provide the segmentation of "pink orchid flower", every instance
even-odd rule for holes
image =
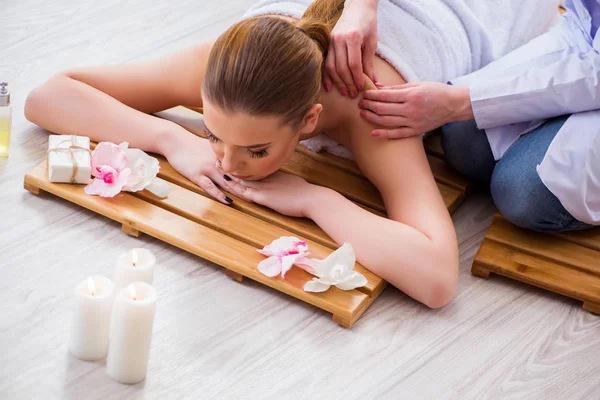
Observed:
[[[312,273],[316,265],[316,260],[307,258],[310,255],[306,241],[290,236],[282,236],[257,252],[269,257],[258,264],[258,270],[265,275],[269,277],[274,277],[278,275],[284,278],[286,274],[291,268],[295,264],[305,270]]]
[[[85,187],[84,192],[91,195],[98,195],[102,197],[113,197],[119,193],[127,183],[132,170],[127,167],[127,159],[125,151],[123,148],[115,144],[107,142],[100,142],[92,154],[91,164],[92,168],[92,174],[95,178],[90,184]]]

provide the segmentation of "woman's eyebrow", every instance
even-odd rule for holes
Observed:
[[[245,146],[236,146],[238,147],[250,149],[254,149],[270,145],[273,142],[267,142],[269,143],[253,144],[255,145]],[[204,123],[204,127],[207,132],[215,138],[220,141],[222,140],[216,136],[208,127],[206,124],[207,123]]]

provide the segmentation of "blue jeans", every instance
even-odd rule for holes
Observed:
[[[542,161],[551,142],[567,119],[569,115],[552,118],[531,132],[519,138],[503,156],[499,161],[495,161],[485,132],[477,128],[474,121],[451,123],[442,127],[442,145],[448,164],[460,173],[473,180],[490,184],[491,195],[500,213],[515,225],[537,231],[548,232],[559,232],[586,229],[592,226],[574,218],[562,205],[556,196],[551,193],[541,180],[535,168]]]

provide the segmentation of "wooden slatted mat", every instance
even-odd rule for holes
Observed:
[[[475,258],[471,271],[475,275],[486,278],[492,273],[500,275],[583,301],[583,308],[593,313],[600,314],[600,228],[568,233],[539,233],[517,227],[498,214],[494,219]]]
[[[47,192],[77,204],[120,223],[124,232],[134,236],[144,233],[224,267],[227,275],[240,282],[247,277],[306,302],[333,314],[334,321],[345,327],[351,327],[386,287],[386,282],[357,263],[355,268],[366,276],[368,283],[365,287],[350,291],[343,291],[333,287],[323,293],[305,293],[302,286],[314,276],[298,268],[292,268],[285,279],[265,277],[255,268],[264,257],[255,250],[284,235],[291,235],[306,239],[312,256],[323,259],[339,246],[311,220],[287,217],[261,206],[246,202],[232,195],[234,202],[230,207],[214,200],[200,188],[174,170],[163,157],[157,156],[161,166],[159,176],[169,183],[170,191],[168,198],[160,199],[145,191],[134,193],[121,193],[113,198],[85,195],[82,185],[56,184],[48,181],[46,161],[25,176],[24,187],[33,193]],[[300,147],[283,169],[287,172],[297,174],[311,182],[333,188],[364,208],[379,215],[386,215],[379,193],[361,174],[354,163],[325,154],[317,154]],[[464,198],[468,183],[448,169],[439,157],[431,154],[430,159],[440,190],[449,209],[454,210]]]

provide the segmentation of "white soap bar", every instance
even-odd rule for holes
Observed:
[[[48,168],[48,178],[50,182],[88,184],[91,178],[91,156],[89,152],[80,148],[90,150],[90,141],[89,137],[80,136],[58,135],[49,135]],[[74,177],[72,175],[76,172]]]

